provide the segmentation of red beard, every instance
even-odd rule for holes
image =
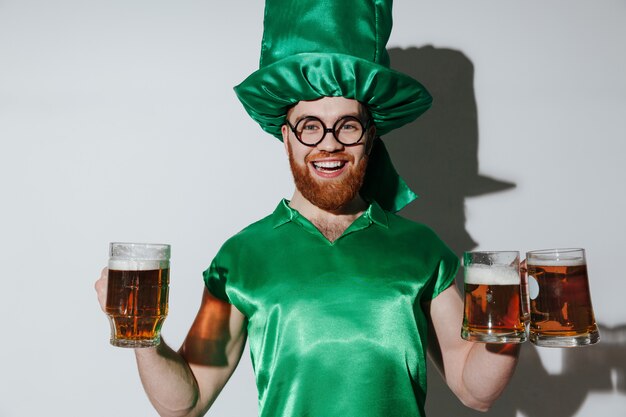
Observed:
[[[362,186],[367,166],[368,158],[366,154],[357,165],[351,168],[343,175],[341,179],[327,180],[322,181],[313,177],[309,170],[309,164],[311,160],[320,157],[340,156],[349,159],[349,163],[354,163],[354,156],[344,153],[332,153],[321,151],[313,155],[308,155],[305,159],[305,166],[299,164],[294,160],[291,149],[291,145],[288,142],[289,161],[295,184],[299,192],[310,202],[321,209],[328,211],[336,211],[350,202],[356,197]]]

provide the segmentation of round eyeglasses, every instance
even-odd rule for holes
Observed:
[[[353,146],[359,144],[369,126],[369,120],[365,125],[357,118],[353,116],[346,116],[342,117],[335,122],[332,128],[328,128],[319,118],[312,116],[301,118],[294,127],[289,121],[285,121],[301,144],[311,147],[314,147],[323,141],[327,133],[331,132],[336,140],[344,146]]]

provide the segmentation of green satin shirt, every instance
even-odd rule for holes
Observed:
[[[435,297],[453,282],[458,265],[458,258],[429,228],[385,211],[375,202],[334,242],[328,241],[316,227],[283,200],[271,215],[249,226],[226,242],[204,274],[206,286],[212,294],[232,304],[247,317],[247,331],[259,398],[260,417],[384,417],[423,416],[426,391],[426,364],[427,320],[421,305]]]

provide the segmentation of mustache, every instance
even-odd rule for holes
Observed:
[[[314,160],[322,158],[332,158],[332,157],[336,158],[350,162],[354,163],[354,156],[348,153],[342,152],[330,152],[321,150],[314,154],[310,154],[305,157],[305,163],[309,163]]]

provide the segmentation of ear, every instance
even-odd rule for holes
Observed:
[[[281,127],[281,131],[283,144],[285,149],[285,151],[288,155],[288,149],[289,131],[290,133],[289,127],[285,124],[284,123]]]

